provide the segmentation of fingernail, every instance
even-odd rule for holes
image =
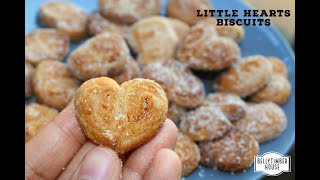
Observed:
[[[111,179],[114,168],[115,160],[114,153],[110,150],[105,149],[100,147],[96,147],[89,152],[88,153],[83,161],[79,171],[79,179],[82,180],[100,180]]]

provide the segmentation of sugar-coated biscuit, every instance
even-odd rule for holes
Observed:
[[[271,57],[273,56],[269,57],[268,58],[272,65],[273,70],[273,74],[278,74],[282,75],[287,78],[288,76],[288,70],[284,62],[282,61],[278,58],[276,57]]]
[[[168,106],[168,101],[164,92],[160,85],[153,81],[139,78],[127,81],[120,86],[113,79],[106,77],[101,77],[88,80],[81,85],[76,94],[74,104],[75,106],[77,119],[87,137],[91,140],[96,143],[113,149],[120,154],[123,154],[145,143],[155,136],[161,127],[167,116]]]
[[[167,60],[173,57],[176,49],[177,44],[179,39],[175,31],[169,18],[164,17],[160,16],[153,16],[141,20],[135,23],[131,28],[129,32],[128,38],[128,42],[133,51],[138,54],[138,60],[139,64],[144,65],[150,64],[154,62]]]
[[[210,93],[205,99],[203,103],[204,107],[205,106],[215,105],[219,107],[231,122],[234,122],[242,119],[245,115],[245,111],[246,105],[245,101],[241,99],[238,95],[227,93],[221,93],[217,92],[215,93]]]
[[[129,0],[99,0],[99,6],[100,12],[104,17],[116,22],[128,24],[131,24],[139,20],[147,17],[151,15],[155,15],[159,13],[161,6],[161,0],[133,0],[135,1]]]
[[[255,55],[253,56],[249,56],[242,59],[236,62],[227,70],[217,77],[214,83],[214,89],[219,92],[233,93],[238,95],[241,97],[245,97],[250,95],[256,92],[270,81],[272,77],[272,66],[268,59],[263,56],[259,55]]]
[[[237,128],[254,136],[258,142],[264,142],[273,139],[277,137],[285,130],[287,123],[286,115],[285,114],[281,107],[272,102],[263,102],[265,103],[253,104],[248,106],[246,110],[246,116],[242,120],[235,123],[235,125]]]
[[[61,110],[66,107],[73,97],[80,84],[80,83],[68,70],[66,66],[62,63],[57,61],[48,60],[40,63],[35,70],[34,74],[33,83],[33,88],[36,99],[41,103],[50,107],[57,108],[55,109]]]
[[[122,24],[116,23],[110,20],[105,18],[97,11],[93,11],[89,16],[88,19],[87,26],[89,34],[94,36],[95,35],[105,32],[114,33],[114,34],[118,34],[124,37],[126,36],[129,30],[129,26]]]
[[[254,101],[255,102],[264,102],[271,101],[275,103],[280,105],[286,103],[290,95],[291,90],[291,86],[290,83],[286,77],[282,75],[277,74],[273,74],[272,77],[271,81],[264,87],[262,88],[257,92],[250,96],[250,100]]]
[[[225,136],[219,139],[211,141],[204,141],[199,143],[199,145],[201,156],[201,164],[207,167],[216,168],[227,171],[240,171],[245,169],[252,165],[254,158],[254,156],[258,155],[259,151],[259,145],[257,141],[250,135],[239,130],[234,128],[232,128]]]
[[[26,61],[34,65],[36,65],[45,60],[53,60],[62,61],[67,53],[69,49],[69,37],[65,33],[58,30],[52,29],[40,28],[42,29],[37,29],[29,33],[25,38],[25,61]]]
[[[218,106],[200,106],[200,107],[185,114],[181,117],[180,128],[181,132],[189,136],[192,140],[197,141],[209,140],[216,139],[223,137],[230,129],[232,127],[231,123]]]
[[[177,59],[181,61],[186,62],[190,68],[198,70],[220,70],[228,67],[235,61],[239,58],[241,54],[240,49],[237,43],[230,38],[220,37],[218,35],[215,22],[206,20],[205,23],[202,20],[193,26],[191,28],[186,34],[178,46],[177,53]]]
[[[214,23],[216,24],[216,29],[218,33],[219,36],[227,37],[232,39],[238,42],[244,38],[245,32],[243,27],[241,26],[234,25],[234,26],[219,25],[217,24],[217,20],[214,18],[207,18],[197,22],[199,23],[203,23],[204,25]]]
[[[30,63],[26,62],[25,63],[25,98],[27,98],[31,96],[32,94],[32,82],[33,78],[34,68]]]
[[[25,107],[25,139],[26,143],[28,141],[39,132],[39,130],[49,122],[53,120],[58,114],[58,110],[48,107],[44,105],[41,105],[37,103],[31,103]]]
[[[188,108],[198,107],[202,102],[204,100],[205,92],[204,86],[200,79],[194,75],[192,73],[187,67],[186,64],[180,62],[172,59],[165,62],[157,62],[144,67],[142,72],[142,76],[147,79],[151,79],[154,80],[162,86],[165,91],[169,101],[175,103],[180,106]]]
[[[77,41],[84,38],[86,35],[86,26],[87,16],[83,10],[79,7],[73,4],[66,2],[59,1],[57,2],[48,2],[41,5],[39,15],[40,20],[43,25],[50,27],[56,28],[68,34],[71,40],[73,41]]]
[[[189,137],[180,132],[179,132],[177,141],[174,150],[178,155],[180,158],[182,165],[182,172],[181,176],[186,176],[196,169],[200,161],[200,151],[198,145],[192,141]]]
[[[179,41],[183,38],[190,29],[191,27],[186,23],[180,20],[173,18],[169,18],[170,23],[172,26],[175,32],[178,37]]]
[[[125,66],[122,71],[118,74],[114,76],[110,76],[110,78],[114,79],[118,84],[121,84],[126,81],[136,78],[140,77],[140,69],[137,62],[132,58],[129,58]]]
[[[209,0],[169,0],[167,7],[167,15],[170,17],[179,19],[191,25],[195,24],[198,21],[204,18],[206,17],[201,17],[197,16],[197,10],[201,10],[200,11],[212,9],[212,5]]]
[[[238,26],[237,25],[233,26],[217,26],[217,31],[219,35],[220,36],[227,37],[232,39],[236,41],[237,42],[242,41],[240,40],[244,39],[245,33],[244,28],[242,26]]]
[[[178,105],[174,103],[170,103],[169,101],[168,113],[167,118],[171,120],[177,124],[180,120],[181,116],[185,113],[186,113],[186,109],[185,108]]]
[[[89,39],[81,45],[71,53],[68,59],[68,66],[72,73],[79,79],[84,81],[93,78],[103,76],[110,76],[115,75],[121,72],[125,66],[126,63],[130,57],[129,49],[124,39],[120,35],[112,34],[106,32],[97,35]]]
[[[142,76],[143,78],[153,80],[160,84],[162,88],[163,88],[167,95],[168,97],[168,95],[176,85],[176,80],[174,77],[174,73],[171,68],[170,68],[166,66],[161,62],[156,62],[143,67],[142,70]]]

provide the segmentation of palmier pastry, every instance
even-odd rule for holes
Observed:
[[[217,26],[217,31],[219,35],[220,36],[227,37],[232,39],[236,41],[237,42],[242,41],[240,40],[244,39],[245,34],[244,29],[242,26],[238,26],[237,25],[233,26]]]
[[[181,20],[191,25],[195,24],[198,21],[204,18],[206,17],[201,17],[197,16],[197,10],[201,10],[200,11],[212,9],[212,6],[209,0],[169,0],[167,7],[167,15],[170,17],[176,18]]]
[[[34,94],[39,102],[50,107],[57,108],[55,109],[62,110],[71,101],[74,95],[80,84],[80,82],[71,74],[63,63],[56,61],[47,60],[40,63],[35,70],[34,74],[33,85]]]
[[[129,30],[129,26],[122,24],[116,23],[105,18],[97,11],[93,11],[89,16],[87,25],[89,33],[94,36],[95,35],[105,32],[111,33],[118,34],[124,37],[125,37]]]
[[[237,94],[241,97],[245,97],[252,94],[256,92],[270,81],[272,76],[272,66],[270,62],[263,56],[257,55],[255,56],[250,56],[242,59],[236,62],[226,71],[221,74],[215,81],[214,85],[214,89],[219,92],[224,92]]]
[[[221,138],[216,140],[206,141],[200,142],[199,145],[201,156],[201,164],[207,167],[216,168],[227,171],[240,171],[245,169],[249,167],[253,162],[254,156],[258,155],[259,151],[259,145],[257,141],[250,135],[234,128],[232,128],[225,136]]]
[[[155,15],[159,13],[161,6],[161,0],[133,0],[135,1],[129,0],[99,0],[99,6],[100,12],[104,17],[116,22],[122,23],[131,24],[143,18],[145,18],[151,15]]]
[[[186,176],[190,173],[196,169],[200,161],[200,152],[199,148],[196,143],[195,143],[187,136],[180,132],[179,131],[178,138],[174,151],[179,155],[182,165],[182,176]]]
[[[190,29],[191,27],[186,23],[180,20],[172,18],[169,18],[170,23],[172,26],[179,40],[180,41],[187,33]]]
[[[87,17],[84,11],[79,7],[73,4],[67,2],[63,2],[59,1],[61,2],[48,2],[44,4],[41,5],[39,15],[41,23],[46,26],[56,28],[68,34],[71,40],[73,41],[77,41],[85,37],[86,35],[86,25]]]
[[[280,105],[285,103],[288,99],[291,91],[291,86],[288,80],[285,76],[277,74],[274,74],[272,77],[271,81],[264,87],[257,92],[250,96],[250,99],[255,102],[264,102],[271,101]]]
[[[197,70],[220,70],[229,67],[233,62],[239,58],[241,54],[239,46],[232,40],[230,38],[220,37],[217,35],[216,26],[215,22],[203,23],[201,21],[194,25],[191,29],[184,37],[180,43],[177,52],[177,56],[178,60],[182,61],[187,63],[190,68]]]
[[[245,116],[245,112],[246,104],[240,97],[234,94],[224,93],[210,93],[205,99],[203,103],[204,106],[207,106],[214,105],[219,107],[231,122],[237,121],[241,119]]]
[[[130,53],[124,39],[119,35],[107,33],[103,33],[95,36],[91,38],[81,45],[75,50],[71,53],[68,59],[68,64],[71,71],[77,78],[84,81],[93,78],[101,76],[110,76],[115,75],[121,72],[125,66],[127,61],[130,57]]]
[[[287,78],[288,76],[288,70],[284,62],[279,59],[280,58],[272,57],[268,57],[268,58],[272,65],[273,73],[273,74],[277,74],[282,75]]]
[[[164,92],[160,85],[151,80],[141,79],[135,79],[124,82],[120,87],[117,82],[107,77],[100,77],[88,80],[81,85],[76,94],[74,104],[75,106],[77,119],[87,137],[94,142],[101,145],[109,147],[113,149],[120,154],[123,154],[145,143],[157,134],[167,116],[168,106],[168,101]]]
[[[244,28],[241,26],[236,26],[238,25],[231,26],[221,25],[217,25],[217,20],[214,18],[207,18],[198,22],[198,23],[202,23],[203,25],[215,23],[216,25],[216,29],[218,33],[219,36],[227,37],[232,39],[238,42],[244,38],[244,33],[245,35]]]
[[[55,109],[42,105],[35,103],[31,103],[25,107],[25,139],[26,143],[28,141],[39,132],[39,130],[49,122],[53,120],[58,114],[58,111]]]
[[[168,18],[159,16],[152,16],[139,21],[132,26],[128,36],[128,41],[130,46],[138,55],[138,62],[142,65],[146,65],[158,61],[164,61],[169,59],[173,57],[176,49],[177,44],[179,39],[173,27],[171,22]]]
[[[175,103],[180,106],[185,107],[191,108],[199,106],[202,102],[204,98],[205,92],[204,86],[200,79],[194,75],[192,73],[187,67],[186,65],[182,63],[175,60],[170,60],[164,63],[159,63],[161,62],[151,64],[147,66],[143,69],[142,76],[145,78],[154,80],[162,86],[165,91],[169,101]]]
[[[181,132],[189,136],[192,140],[197,141],[210,140],[220,138],[226,134],[232,126],[230,122],[218,106],[200,106],[200,107],[187,113],[181,117],[180,128]]]
[[[130,57],[127,62],[125,66],[122,71],[118,74],[114,76],[110,76],[110,78],[114,79],[118,84],[122,84],[124,82],[132,79],[137,78],[140,76],[140,69],[137,62],[131,57]]]
[[[69,49],[69,40],[68,35],[60,31],[53,29],[36,29],[28,34],[25,39],[25,61],[26,61],[34,65],[36,65],[42,61],[45,60],[49,60],[47,59],[53,60],[62,61],[67,53]]]
[[[266,102],[264,103],[249,105],[246,110],[246,116],[240,121],[236,122],[235,126],[241,130],[248,133],[252,135],[256,138],[258,142],[264,142],[273,139],[277,137],[285,130],[287,123],[286,115],[280,107],[274,103],[270,102]]]
[[[25,62],[25,98],[27,98],[31,96],[32,94],[32,83],[34,70],[33,66],[29,63]]]

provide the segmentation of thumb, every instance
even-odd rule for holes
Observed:
[[[82,162],[79,168],[76,172],[79,175],[75,175],[77,179],[84,180],[103,180],[107,179],[114,180],[118,180],[120,179],[121,167],[121,162],[116,153],[112,150],[108,148],[99,146],[92,149],[87,153]]]

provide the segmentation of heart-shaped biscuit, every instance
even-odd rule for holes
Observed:
[[[124,82],[120,87],[115,80],[105,77],[100,77],[88,80],[81,85],[76,94],[74,103],[75,103],[76,114],[78,121],[87,137],[96,143],[112,148],[120,154],[123,154],[147,142],[158,132],[167,116],[168,106],[168,101],[165,93],[159,84],[153,81],[145,79],[135,79]]]

